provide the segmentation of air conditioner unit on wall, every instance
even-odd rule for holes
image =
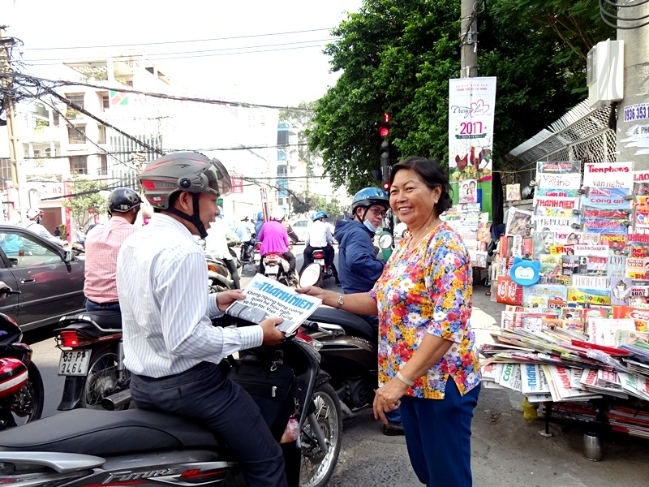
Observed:
[[[600,107],[608,103],[622,100],[624,96],[624,41],[613,41],[609,40],[600,42],[589,51],[587,58],[587,81],[589,93],[589,103],[591,107]]]

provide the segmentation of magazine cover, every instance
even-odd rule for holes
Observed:
[[[521,199],[520,188],[520,184],[509,184],[507,185],[506,186],[506,201],[516,201]]]
[[[477,203],[477,181],[474,179],[467,179],[460,181],[458,185],[459,189],[459,204],[473,203]]]
[[[523,237],[527,237],[531,235],[532,213],[533,212],[511,208],[509,211],[506,226],[506,235],[518,235]]]
[[[587,189],[586,194],[582,196],[581,204],[591,208],[604,209],[608,211],[612,210],[629,209],[631,206],[631,201],[627,197],[631,194],[631,190],[628,188],[598,188],[592,187]]]
[[[268,317],[280,317],[285,320],[276,328],[288,335],[292,335],[316,308],[321,304],[321,300],[304,294],[297,294],[294,289],[285,286],[260,274],[256,274],[244,289],[245,299],[240,301],[236,301],[226,310],[227,314],[233,317],[259,324]]]
[[[608,188],[627,188],[631,189],[633,184],[633,162],[620,162],[614,163],[609,162],[605,163],[584,163],[583,187]]]
[[[624,277],[611,277],[611,305],[628,305],[630,301],[631,292],[632,288],[631,283],[631,279]]]
[[[523,306],[527,309],[537,309],[541,310],[549,308],[548,300],[554,300],[556,303],[560,301],[565,303],[567,299],[567,288],[561,285],[537,284],[538,285],[528,286],[523,288]]]

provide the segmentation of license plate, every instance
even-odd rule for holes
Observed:
[[[278,267],[276,266],[266,266],[266,271],[269,275],[270,274],[276,275],[278,272]]]
[[[255,263],[259,263],[260,262],[260,258],[259,254],[255,254],[254,257],[254,261]]]
[[[324,259],[315,259],[314,261],[315,263],[320,265],[324,265]]]
[[[63,351],[61,355],[59,366],[58,375],[75,376],[83,376],[87,375],[91,354],[91,350],[75,350],[71,351]]]

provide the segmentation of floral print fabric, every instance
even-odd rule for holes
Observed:
[[[418,378],[406,394],[415,397],[442,400],[449,375],[455,382],[462,396],[480,383],[479,366],[474,333],[469,322],[472,306],[472,270],[468,253],[460,237],[444,222],[427,234],[415,250],[408,250],[408,238],[402,239],[370,294],[376,300],[379,314],[379,383],[384,384],[391,380],[418,348],[427,333],[453,342],[446,354],[423,376]]]

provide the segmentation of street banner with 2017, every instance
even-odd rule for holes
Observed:
[[[476,77],[476,78],[449,79],[449,172],[454,191],[454,202],[458,203],[458,195],[464,187],[462,181],[467,183],[467,192],[472,191],[468,181],[477,181],[477,193],[473,201],[481,204],[481,211],[491,213],[491,194],[493,133],[496,87],[496,77]]]

